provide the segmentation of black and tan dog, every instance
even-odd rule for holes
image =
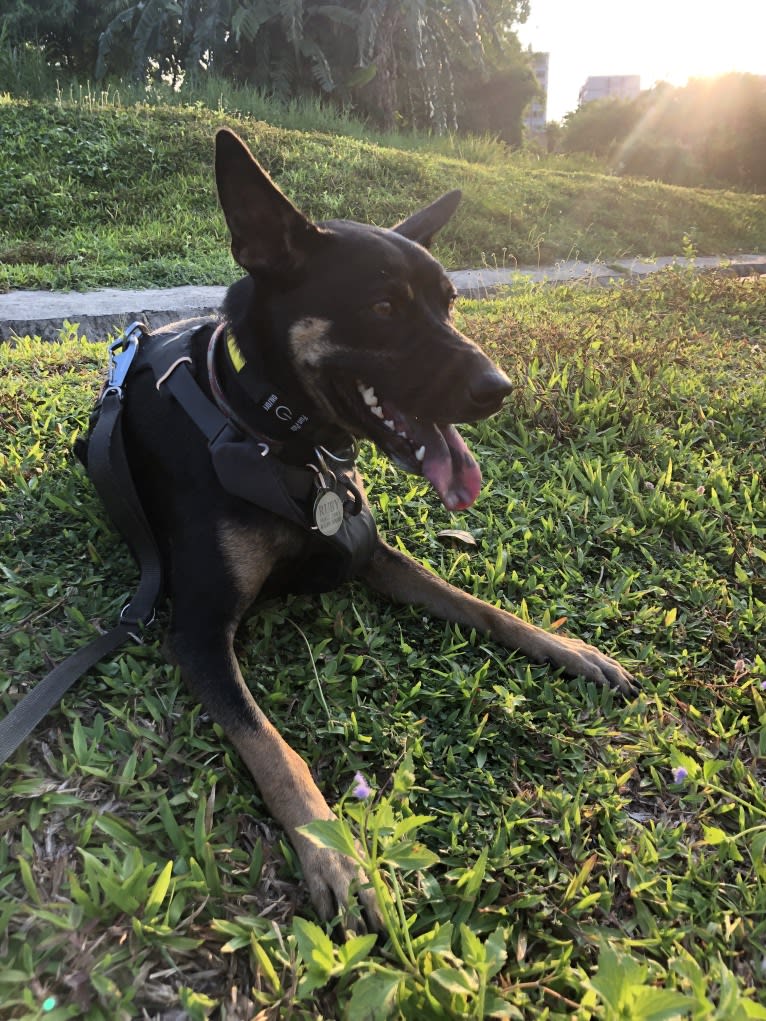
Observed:
[[[203,434],[192,423],[152,373],[135,369],[126,388],[124,431],[132,474],[162,554],[172,613],[168,645],[190,688],[228,735],[251,772],[270,811],[291,836],[318,912],[329,918],[346,902],[356,872],[349,859],[311,843],[296,830],[310,821],[333,816],[302,758],[286,743],[255,702],[241,674],[232,645],[239,621],[259,593],[321,588],[334,552],[316,557],[318,537],[332,536],[367,504],[348,449],[354,438],[367,438],[408,471],[426,477],[448,510],[470,507],[480,491],[481,471],[453,423],[478,421],[497,411],[511,387],[506,376],[450,322],[454,290],[441,265],[426,250],[433,236],[453,214],[461,195],[453,191],[390,230],[344,221],[312,224],[284,197],[236,135],[224,130],[216,138],[217,190],[231,235],[234,258],[249,274],[228,290],[222,324],[165,327],[146,342],[173,349],[179,331],[191,347],[170,358],[169,372],[186,361],[204,395],[225,411],[240,436],[253,437],[264,463],[279,464],[278,485],[286,478],[291,506],[306,504],[304,523],[247,500],[237,488],[251,478],[248,471],[228,486]],[[366,530],[360,543],[368,548],[353,572],[390,600],[418,604],[434,615],[486,633],[501,644],[601,684],[632,692],[632,678],[617,662],[579,640],[548,633],[449,585]]]

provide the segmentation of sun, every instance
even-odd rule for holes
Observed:
[[[766,0],[741,0],[725,6],[717,0],[645,0],[631,6],[609,0],[531,0],[531,12],[527,23],[518,32],[523,45],[550,53],[548,118],[556,119],[576,107],[578,94],[587,77],[601,75],[640,75],[642,88],[651,88],[658,80],[681,86],[691,77],[708,77],[734,71],[766,75]]]
[[[766,4],[757,2],[732,5],[731,9],[703,0],[677,0],[673,3],[650,0],[646,14],[656,13],[656,18],[642,20],[633,44],[633,58],[646,68],[649,79],[642,83],[646,88],[656,80],[668,80],[676,84],[683,84],[691,77],[709,77],[733,71],[766,73],[766,58],[762,41],[766,36]]]

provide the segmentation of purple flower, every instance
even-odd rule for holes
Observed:
[[[681,783],[688,778],[688,771],[685,767],[681,766],[673,767],[672,774],[674,783]]]
[[[766,680],[762,680],[760,684],[761,689],[766,690]]]
[[[352,790],[353,796],[361,800],[368,798],[372,793],[371,789],[364,776],[360,772],[356,772],[354,777],[355,785]]]

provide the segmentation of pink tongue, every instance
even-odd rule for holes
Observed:
[[[433,486],[446,508],[450,510],[462,510],[472,505],[479,494],[482,478],[480,469],[461,436],[452,424],[443,427],[431,426],[428,430],[428,436],[423,438],[426,448],[422,469],[423,475]]]
[[[460,434],[452,424],[441,426],[416,418],[408,419],[400,413],[396,407],[384,401],[382,405],[383,417],[391,422],[397,431],[405,431],[413,449],[426,448],[421,469],[424,477],[431,483],[446,508],[454,511],[468,508],[474,503],[480,491],[482,479],[481,471]]]

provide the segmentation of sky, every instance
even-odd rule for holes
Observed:
[[[641,75],[641,89],[650,87],[660,79],[682,86],[691,77],[706,77],[734,70],[766,75],[766,0],[616,0],[531,0],[530,17],[517,31],[524,47],[550,52],[547,120],[558,120],[577,107],[579,90],[588,76],[600,75]]]

